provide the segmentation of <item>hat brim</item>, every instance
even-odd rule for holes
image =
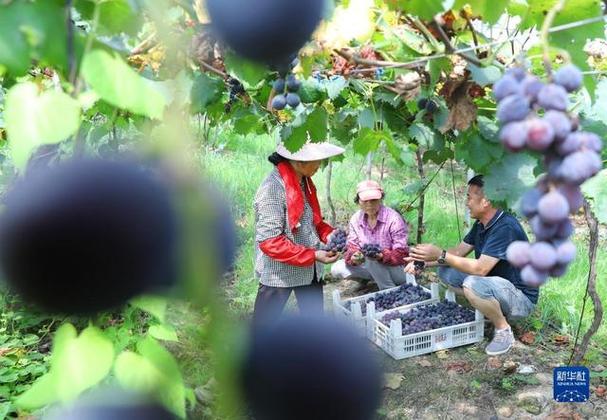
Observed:
[[[383,198],[382,197],[382,193],[381,191],[376,189],[371,189],[373,190],[368,190],[359,192],[358,194],[359,200],[364,201],[374,200]]]
[[[344,153],[345,149],[327,142],[317,143],[310,142],[305,144],[297,152],[290,152],[282,143],[277,146],[276,153],[290,160],[301,161],[315,161],[327,159]]]

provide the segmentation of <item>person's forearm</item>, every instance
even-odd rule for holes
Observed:
[[[447,249],[447,253],[449,253],[456,256],[461,257],[465,256],[461,254],[457,246],[455,247],[454,247]]]
[[[445,259],[446,264],[451,267],[462,272],[467,274],[485,276],[487,273],[483,271],[479,264],[477,259],[473,259],[465,257],[461,257],[447,252]]]
[[[426,261],[425,264],[425,268],[429,268],[441,266],[437,261]],[[456,247],[454,247],[447,250],[447,253],[456,256],[461,256],[458,252],[458,248]]]

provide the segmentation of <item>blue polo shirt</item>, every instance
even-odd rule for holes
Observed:
[[[537,288],[529,287],[522,282],[520,275],[520,270],[515,267],[508,262],[506,256],[506,252],[509,245],[515,241],[528,241],[528,238],[522,227],[516,218],[502,210],[498,210],[494,216],[488,223],[486,227],[482,225],[479,221],[476,221],[469,233],[465,236],[464,241],[468,244],[474,246],[475,258],[479,259],[482,254],[500,259],[487,276],[498,276],[508,280],[512,283],[528,297],[534,304],[537,303],[539,292]]]

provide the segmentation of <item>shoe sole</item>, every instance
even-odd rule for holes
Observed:
[[[499,355],[506,353],[512,348],[513,344],[513,342],[509,347],[504,350],[497,352],[492,352],[485,350],[486,354],[490,356],[494,356]]]

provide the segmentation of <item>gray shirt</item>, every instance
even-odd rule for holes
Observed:
[[[305,195],[303,180],[301,186],[304,197],[304,211],[295,234],[288,224],[285,185],[277,169],[274,169],[262,183],[255,196],[254,202],[255,220],[255,236],[256,258],[255,271],[263,285],[275,287],[293,287],[309,285],[314,277],[314,265],[303,267],[291,265],[277,261],[260,251],[259,244],[264,241],[278,236],[284,235],[295,244],[310,248],[318,249],[320,242],[319,236],[313,223],[313,213]],[[323,272],[323,264],[316,262],[316,270],[319,280]]]

